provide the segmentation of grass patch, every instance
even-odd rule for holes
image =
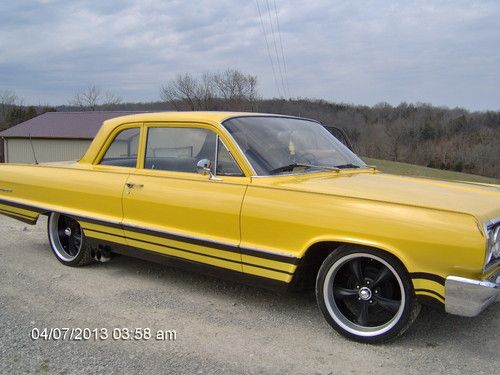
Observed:
[[[473,182],[496,184],[500,184],[500,180],[493,178],[446,170],[435,169],[422,166],[398,162],[369,158],[362,158],[366,163],[374,165],[382,172],[391,174],[400,175],[422,177],[450,180],[468,181]]]

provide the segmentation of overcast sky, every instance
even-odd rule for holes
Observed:
[[[453,107],[459,106],[475,110],[500,109],[500,1],[412,1],[258,0],[279,86],[273,75],[256,1],[196,0],[84,1],[50,1],[0,0],[0,90],[9,89],[16,91],[26,104],[65,104],[76,91],[92,84],[119,94],[126,101],[158,101],[160,86],[179,73],[188,72],[195,74],[232,68],[258,76],[260,93],[265,98],[278,96],[283,89],[276,58],[281,52],[274,9],[276,3],[290,94],[294,97],[319,98],[339,102],[371,105],[376,103],[425,102]],[[271,12],[274,30],[270,26],[267,3]],[[283,82],[286,77],[282,64]]]

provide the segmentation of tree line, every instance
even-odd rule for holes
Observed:
[[[227,70],[222,72],[206,73],[198,77],[187,73],[178,75],[160,88],[160,101],[145,103],[123,103],[119,96],[111,92],[92,86],[78,92],[67,104],[56,108],[61,111],[76,110],[132,110],[136,111],[195,110],[225,110],[272,113],[298,116],[316,119],[327,125],[334,125],[345,130],[359,155],[367,157],[390,160],[493,177],[500,178],[500,111],[473,112],[460,108],[438,107],[423,103],[402,103],[397,106],[383,103],[372,106],[366,106],[307,99],[264,99],[260,97],[257,88],[258,77],[244,74],[236,70]],[[10,126],[50,108],[45,107],[27,107],[13,103],[12,94],[7,105],[0,103],[0,127]],[[6,108],[11,115],[6,117],[4,113]]]
[[[297,115],[317,119],[323,123],[337,126],[345,130],[355,147],[359,155],[368,157],[416,164],[434,168],[450,170],[500,178],[500,111],[472,112],[459,108],[436,107],[429,104],[419,103],[415,104],[403,103],[397,106],[381,103],[374,106],[366,106],[332,103],[321,100],[304,100],[265,100],[258,103],[258,111]]]
[[[0,92],[0,131],[4,130],[12,126],[30,119],[45,112],[56,111],[56,108],[47,105],[31,106],[24,106],[21,98],[12,90],[4,90]]]

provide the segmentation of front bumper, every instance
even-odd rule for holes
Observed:
[[[457,315],[472,317],[477,315],[487,307],[492,304],[500,300],[500,270],[485,280],[476,280],[453,276],[447,277],[445,283],[445,306],[446,312]]]

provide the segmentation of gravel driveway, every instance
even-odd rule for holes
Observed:
[[[110,262],[77,269],[62,266],[51,253],[46,236],[46,221],[44,216],[34,228],[4,217],[0,217],[0,374],[34,373],[74,374],[223,373],[234,374],[243,373],[366,374],[419,374],[424,373],[477,374],[495,374],[500,366],[500,304],[491,307],[478,318],[470,319],[448,315],[424,307],[417,322],[405,336],[388,345],[371,346],[348,341],[330,329],[318,310],[312,293],[282,295],[126,257],[117,257]],[[176,340],[126,340],[109,338],[101,340],[31,340],[30,335],[33,328],[52,328],[105,328],[111,333],[114,328],[149,328],[153,331],[176,330]]]

